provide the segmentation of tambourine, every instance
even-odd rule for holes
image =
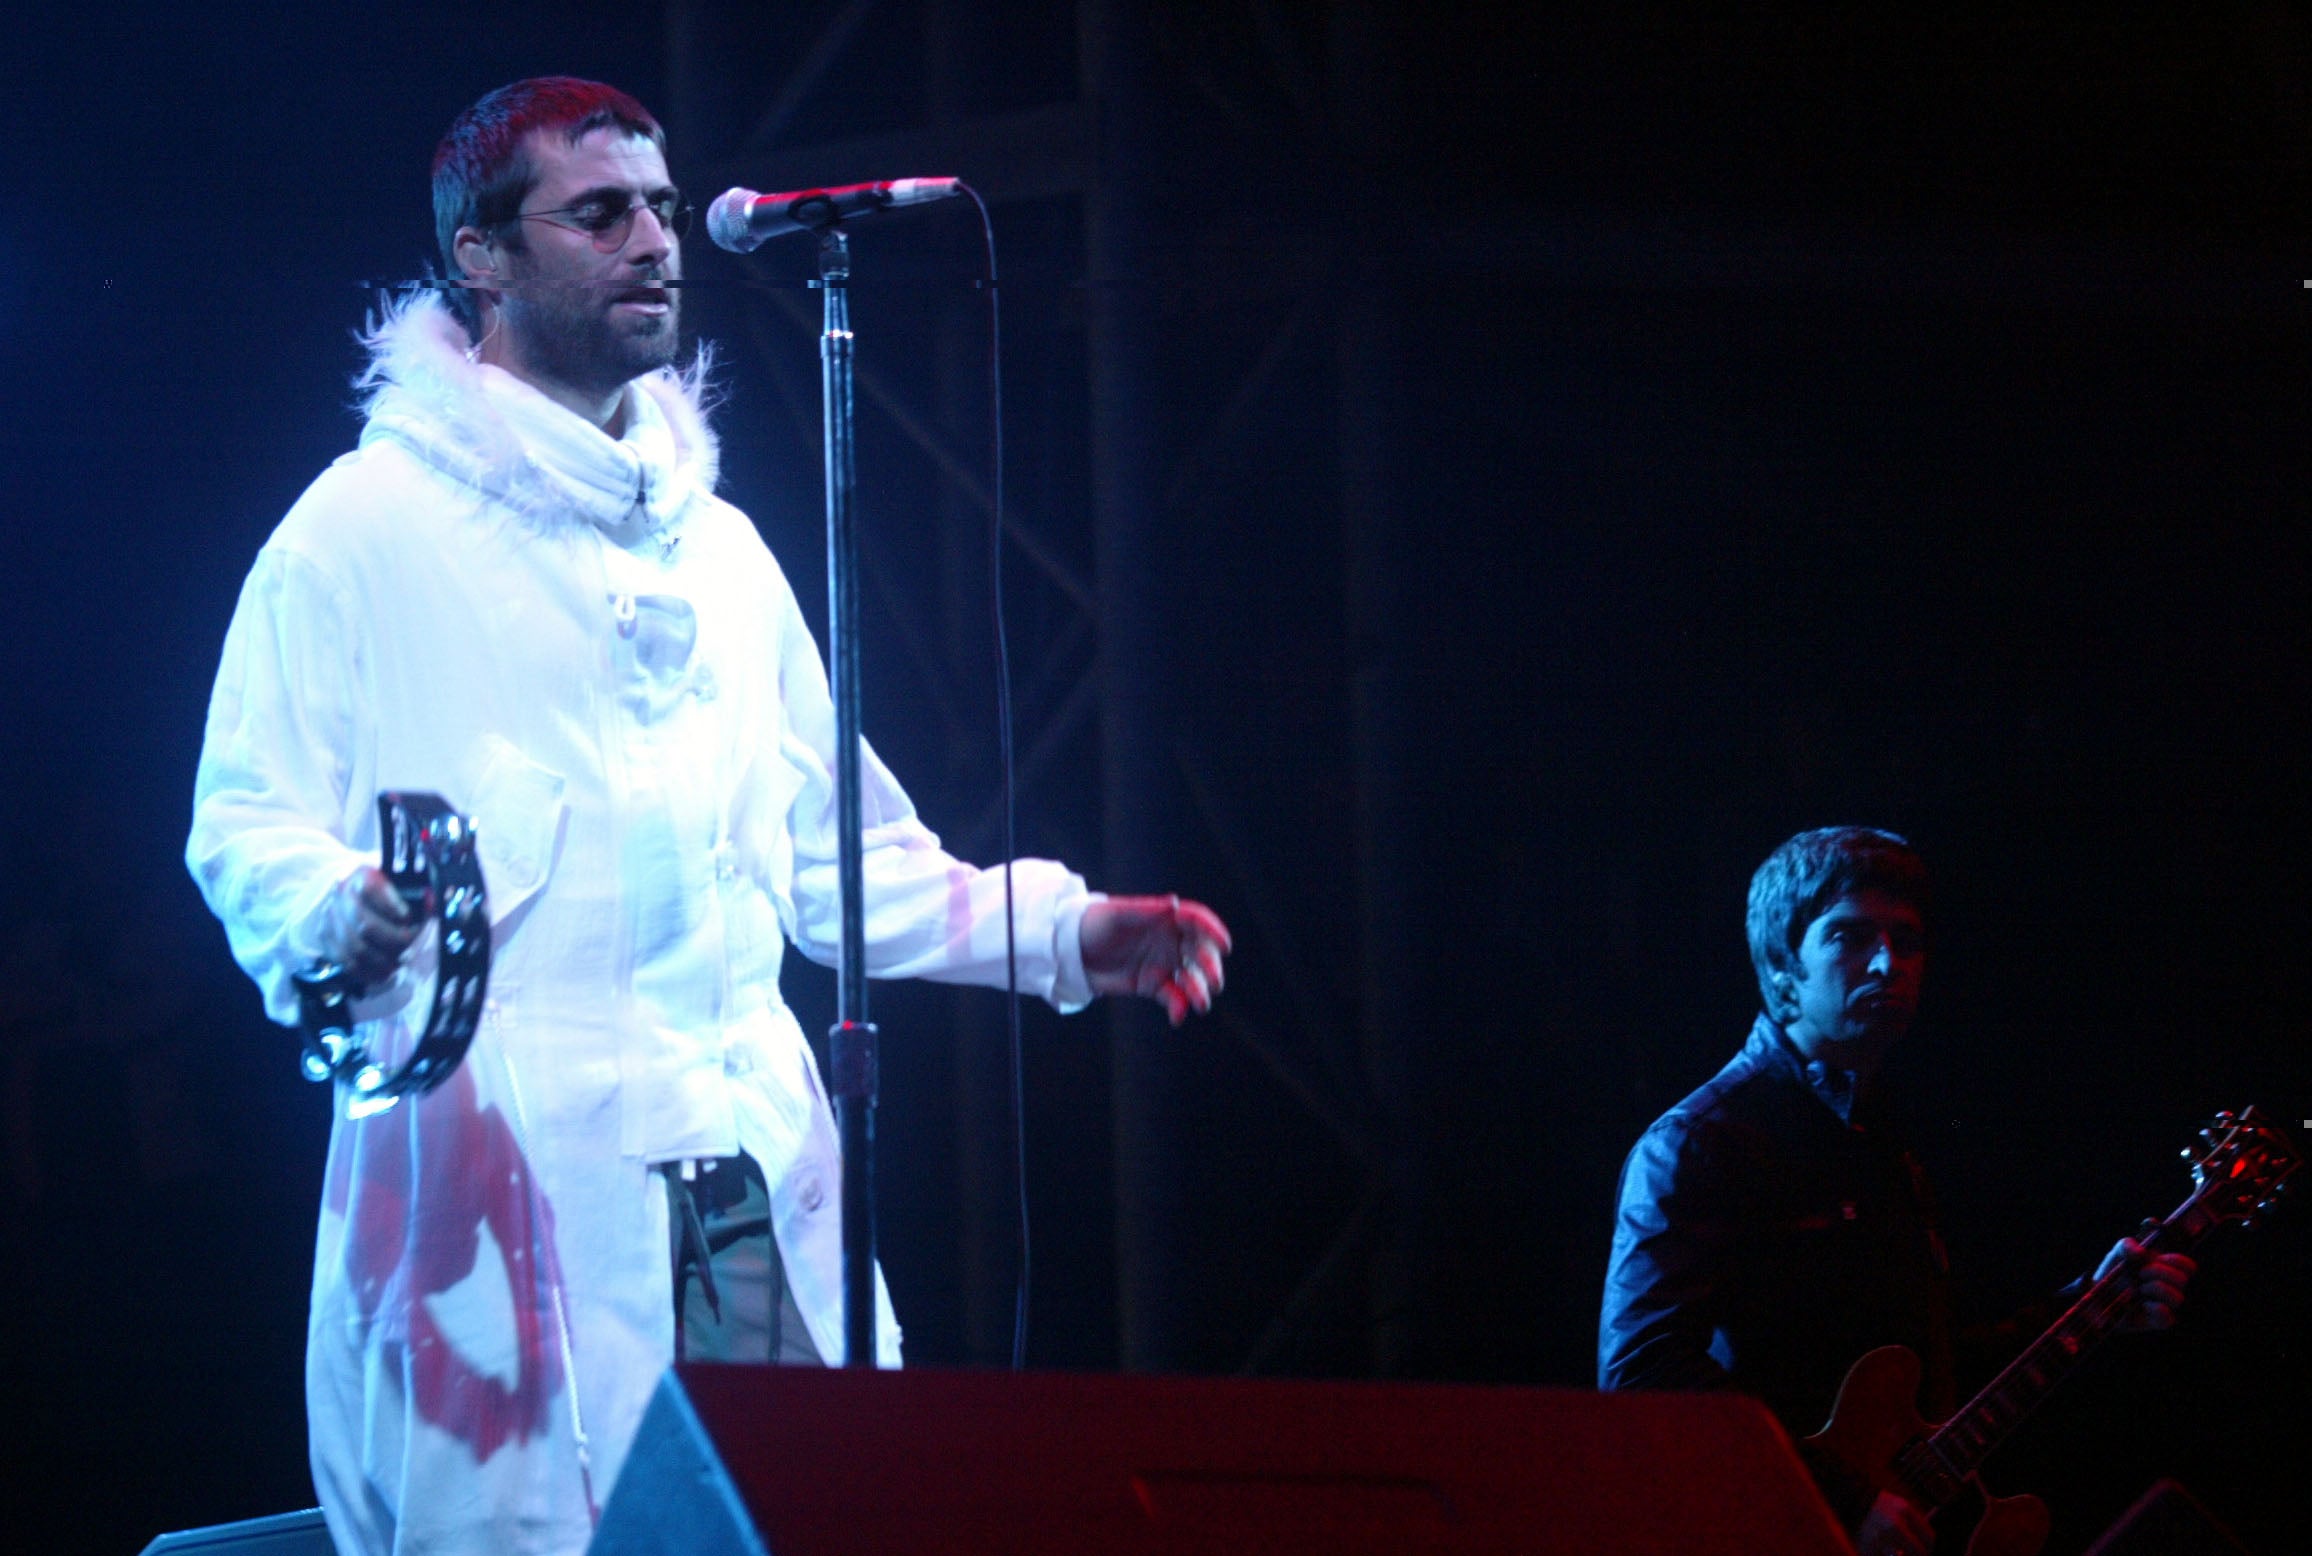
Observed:
[[[435,992],[423,1032],[407,1061],[389,1073],[358,1036],[350,1005],[364,990],[336,963],[319,963],[293,976],[299,995],[303,1074],[312,1082],[334,1082],[348,1093],[348,1116],[360,1118],[388,1110],[405,1095],[423,1095],[448,1077],[461,1062],[479,1026],[487,987],[491,942],[486,891],[471,824],[436,794],[388,791],[378,797],[383,871],[413,914],[439,924]]]

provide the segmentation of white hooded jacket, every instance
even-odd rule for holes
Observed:
[[[777,988],[784,940],[829,963],[837,953],[832,711],[822,662],[783,574],[744,516],[713,495],[717,453],[692,381],[664,371],[629,385],[620,440],[469,355],[463,329],[429,296],[388,316],[374,332],[362,442],[309,487],[258,555],[227,636],[206,728],[187,861],[276,1021],[296,1020],[291,974],[317,957],[338,883],[377,858],[375,795],[388,788],[437,792],[475,821],[496,941],[484,1024],[461,1070],[425,1100],[333,1127],[317,1251],[307,1359],[315,1480],[340,1549],[351,1552],[578,1552],[674,1345],[666,1200],[655,1164],[749,1152],[764,1166],[786,1271],[820,1354],[840,1361],[839,1151],[812,1054]],[[874,974],[1001,984],[1004,974],[1003,880],[943,853],[887,769],[863,752],[868,958]],[[1078,945],[1085,884],[1058,864],[1030,859],[1015,866],[1021,986],[1068,1009],[1089,999]],[[405,1053],[431,998],[424,940],[398,978],[357,1007],[374,1048]],[[898,1330],[881,1293],[880,1363],[898,1364]]]

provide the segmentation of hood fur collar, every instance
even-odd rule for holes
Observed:
[[[421,291],[388,303],[359,336],[371,359],[354,383],[366,421],[362,443],[391,438],[454,480],[475,488],[543,526],[583,516],[625,544],[641,534],[676,527],[692,503],[712,492],[719,473],[719,446],[709,424],[711,349],[702,342],[687,370],[662,369],[634,380],[626,392],[647,403],[629,407],[629,438],[620,445],[500,371],[475,361],[466,330],[436,292]],[[632,474],[620,478],[619,466],[642,474],[639,502]]]

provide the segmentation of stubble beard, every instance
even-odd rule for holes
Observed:
[[[589,395],[609,395],[635,378],[674,364],[679,349],[679,292],[666,289],[667,312],[643,328],[624,328],[603,306],[604,287],[574,285],[511,293],[504,298],[500,325],[518,342],[521,356],[534,372]]]

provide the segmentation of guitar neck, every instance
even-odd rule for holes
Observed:
[[[2100,1342],[2119,1327],[2128,1313],[2132,1291],[2122,1273],[2116,1272],[2097,1282],[1986,1387],[1913,1450],[1927,1460],[1905,1472],[1936,1505],[1948,1501],[1994,1449],[2065,1380]]]
[[[1931,1512],[1954,1499],[1985,1459],[2100,1343],[2128,1320],[2136,1295],[2131,1271],[2120,1267],[2094,1283],[2063,1315],[1990,1383],[1930,1436],[1913,1440],[1896,1454],[1892,1468],[1921,1506]],[[2239,1115],[2220,1113],[2201,1136],[2207,1149],[2185,1151],[2192,1164],[2195,1191],[2163,1221],[2151,1224],[2140,1240],[2145,1254],[2181,1253],[2193,1249],[2215,1228],[2230,1223],[2252,1225],[2272,1208],[2301,1163],[2301,1155],[2283,1131],[2252,1106]]]
[[[2129,1270],[2117,1268],[2096,1282],[1980,1392],[1906,1456],[1904,1475],[1936,1505],[1947,1502],[1999,1444],[2054,1391],[2102,1341],[2125,1324],[2133,1304],[2134,1290]],[[2192,1247],[2214,1222],[2201,1213],[2195,1196],[2141,1239],[2147,1253],[2178,1252]]]

